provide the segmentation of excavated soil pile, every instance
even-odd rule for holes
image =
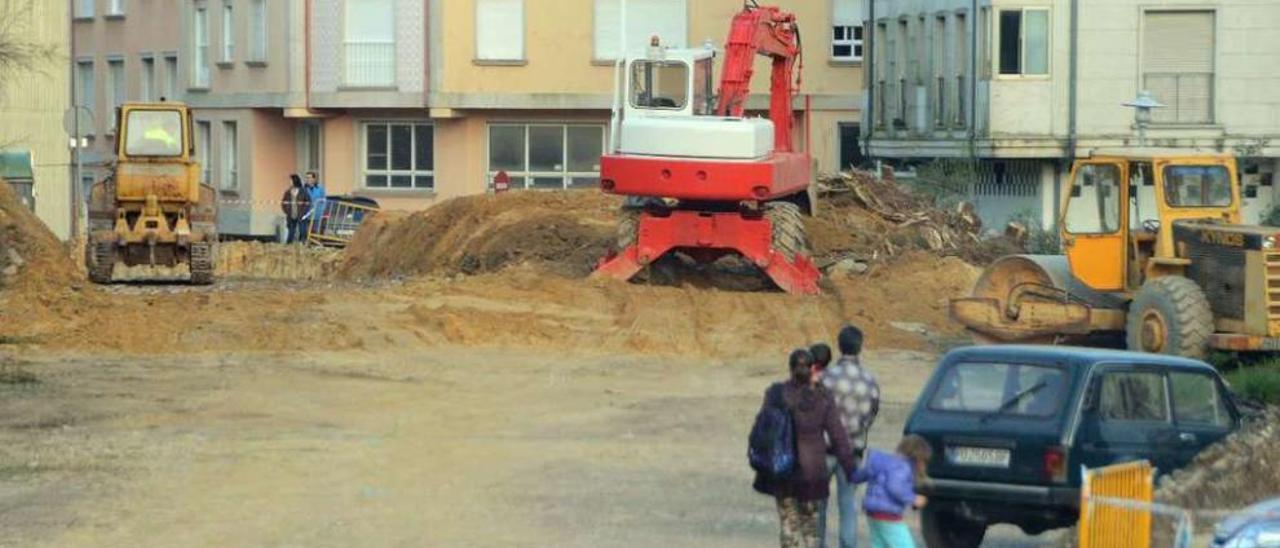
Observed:
[[[83,278],[69,256],[68,250],[44,224],[23,205],[9,185],[0,180],[0,288],[27,294],[34,294],[50,291],[57,292]]]
[[[342,250],[313,246],[238,241],[218,243],[215,270],[215,276],[224,279],[261,279],[306,281],[328,279],[335,273],[341,262]]]
[[[596,191],[570,191],[566,192],[516,192],[455,198],[424,211],[406,215],[393,213],[381,214],[367,221],[347,248],[341,274],[354,278],[389,277],[425,274],[473,274],[497,271],[509,265],[525,263],[539,264],[556,273],[571,276],[585,276],[605,253],[613,237],[618,200]]]
[[[1280,408],[1271,408],[1258,419],[1249,421],[1244,429],[1201,452],[1191,464],[1162,479],[1156,494],[1157,500],[1194,510],[1231,510],[1241,508],[1280,493]]]

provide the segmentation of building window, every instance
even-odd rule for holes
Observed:
[[[77,106],[82,106],[87,108],[96,115],[96,109],[94,92],[95,88],[94,68],[94,64],[93,60],[81,60],[76,62],[77,95],[76,100]]]
[[[179,77],[178,60],[176,55],[169,54],[165,56],[164,60],[165,70],[165,85],[163,98],[171,100],[177,96],[178,84]]]
[[[1152,121],[1157,123],[1205,124],[1214,122],[1215,38],[1215,13],[1211,11],[1146,11],[1143,17],[1142,64],[1142,89],[1149,91],[1156,100],[1164,104],[1165,108],[1153,109]]]
[[[688,33],[688,13],[687,0],[627,0],[625,39],[627,50],[639,50],[647,47],[651,37],[658,36],[664,46],[680,48],[685,47]],[[613,60],[618,58],[622,31],[621,24],[622,19],[618,0],[594,0],[594,50],[593,55],[596,60]]]
[[[123,103],[127,100],[127,96],[124,63],[124,59],[108,59],[108,87],[110,94],[109,98],[112,111],[109,116],[111,123],[110,127],[113,132],[116,128],[116,122],[115,109],[119,109]]]
[[[864,42],[863,29],[861,21],[861,0],[832,0],[831,4],[832,24],[831,59],[839,61],[861,61],[863,57]]]
[[[93,18],[95,14],[94,6],[95,0],[76,0],[75,5],[75,18]]]
[[[143,55],[141,58],[141,73],[140,92],[139,96],[142,101],[156,101],[155,58],[150,55]]]
[[[364,141],[364,187],[369,188],[383,188],[429,190],[434,188],[434,137],[432,125],[417,123],[368,123],[363,125]]]
[[[475,59],[483,61],[520,61],[524,59],[524,0],[477,0],[475,25],[476,45]]]
[[[106,15],[109,16],[122,16],[125,14],[124,3],[125,0],[108,0],[108,7]]]
[[[933,48],[932,55],[933,79],[930,92],[933,98],[933,119],[935,127],[945,127],[948,122],[947,116],[948,106],[947,96],[948,92],[947,81],[947,28],[945,16],[937,16],[934,20],[934,30],[932,34],[932,42]]]
[[[238,142],[237,125],[235,121],[224,121],[223,126],[222,173],[221,185],[223,190],[235,190],[239,188],[238,167]]]
[[[860,128],[858,123],[837,123],[838,134],[839,160],[838,170],[843,171],[861,167],[864,161],[859,141],[860,137]]]
[[[344,44],[344,84],[353,87],[383,87],[395,85],[395,50],[393,0],[346,0]]]
[[[885,74],[886,62],[886,47],[878,47],[873,49],[874,55],[873,66],[877,81],[875,85],[875,126],[882,128],[886,125],[887,117],[887,106],[888,102],[886,98],[888,91],[886,83],[888,79]],[[871,38],[875,41],[887,41],[888,35],[888,29],[886,21],[879,21],[876,25],[875,32]]]
[[[972,35],[968,31],[966,13],[956,13],[954,21],[954,71],[955,75],[954,128],[966,128],[966,104],[967,100],[966,85],[968,74],[969,48],[968,37]]]
[[[301,122],[297,128],[298,164],[303,171],[313,171],[319,173],[321,169],[321,124],[314,122]]]
[[[489,182],[500,171],[504,171],[510,176],[512,189],[557,189],[594,187],[598,185],[600,157],[604,148],[604,127],[599,125],[533,124],[490,124],[489,129]]]
[[[211,124],[209,121],[196,121],[196,127],[195,144],[196,160],[199,165],[200,171],[200,182],[204,184],[210,184],[211,165],[210,160]]]
[[[1049,13],[1048,9],[1029,8],[1018,10],[999,10],[999,75],[1038,76],[1048,75],[1049,29]]]
[[[268,40],[267,23],[268,18],[266,0],[253,0],[251,7],[251,45],[248,60],[259,63],[265,63],[267,59]]]
[[[991,77],[991,71],[992,63],[991,52],[992,48],[991,41],[991,33],[990,8],[983,7],[980,11],[978,21],[978,30],[979,34],[977,43],[979,48],[978,64],[981,78],[988,81]]]
[[[235,30],[233,5],[229,1],[224,3],[222,13],[221,29],[222,45],[222,63],[231,63],[234,61],[235,43]]]
[[[203,7],[197,7],[194,12],[193,21],[194,35],[192,67],[192,86],[199,88],[209,87],[209,34],[207,9]]]

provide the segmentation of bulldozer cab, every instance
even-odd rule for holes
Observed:
[[[1098,291],[1124,293],[1137,290],[1147,278],[1168,272],[1179,273],[1189,262],[1176,256],[1173,241],[1173,224],[1183,220],[1210,220],[1238,225],[1240,218],[1240,195],[1234,158],[1224,155],[1189,155],[1171,152],[1167,154],[1127,155],[1102,155],[1076,162],[1072,170],[1070,191],[1066,194],[1059,222],[1061,241],[1073,275],[1087,286]]]
[[[200,200],[199,166],[193,161],[193,145],[191,115],[186,105],[179,103],[127,103],[117,110],[117,158],[115,178],[117,199],[128,201],[142,201],[151,196],[162,202],[194,203]]]

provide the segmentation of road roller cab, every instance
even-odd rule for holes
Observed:
[[[1141,155],[1101,154],[1075,163],[1058,222],[1064,255],[1018,255],[999,259],[983,273],[970,296],[952,301],[951,314],[984,342],[1076,342],[1102,335],[1122,336],[1130,349],[1202,358],[1210,348],[1234,350],[1280,350],[1280,251],[1275,248],[1280,229],[1240,224],[1240,193],[1235,159],[1229,155],[1155,151]]]

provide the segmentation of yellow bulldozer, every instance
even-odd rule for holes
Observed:
[[[187,105],[170,102],[154,103],[128,103],[117,109],[116,161],[110,174],[92,187],[89,198],[89,228],[86,249],[86,265],[91,281],[103,284],[126,281],[190,282],[196,284],[213,283],[217,206],[215,189],[200,182],[200,166],[193,159],[192,119]]]
[[[971,331],[979,343],[1087,343],[1108,338],[1125,341],[1128,349],[1201,358],[1212,349],[1232,351],[1280,351],[1280,228],[1241,225],[1241,193],[1235,159],[1228,155],[1155,150],[1141,154],[1101,154],[1075,162],[1058,224],[1064,255],[1010,255],[995,261],[980,277],[969,296],[950,301],[950,316]]]

